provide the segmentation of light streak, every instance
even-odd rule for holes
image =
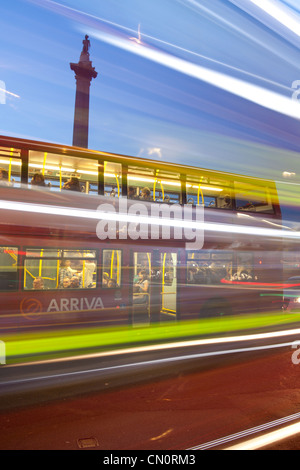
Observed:
[[[263,0],[265,1],[257,0],[250,0],[251,4],[252,3],[272,17],[291,31],[298,36],[300,36],[299,23],[300,20],[299,15],[297,15],[287,7],[281,4],[275,0]]]
[[[229,447],[224,450],[254,450],[260,448],[265,447],[283,439],[294,436],[296,434],[300,433],[300,422],[293,424],[267,434],[236,445]]]
[[[77,21],[86,23],[91,20],[95,20],[100,23],[125,31],[131,34],[137,32],[132,29],[111,21],[102,18],[65,5],[63,5],[58,2],[46,0],[30,0],[34,3],[42,4],[46,8],[50,9],[68,17],[71,16]],[[261,81],[285,90],[290,91],[290,87],[286,86],[274,81],[231,65],[211,58],[172,43],[160,39],[147,34],[143,33],[143,37],[151,41],[168,46],[174,49],[200,58],[212,63],[226,68],[242,74],[249,77],[257,79]],[[216,15],[217,19],[224,22],[229,26],[236,29],[242,34],[246,34],[246,32],[238,28],[234,25],[228,22],[222,17],[220,15]],[[144,44],[141,40],[141,36],[138,29],[138,38],[132,37],[128,38],[132,41],[134,41],[138,44]],[[193,2],[197,7],[203,9],[213,15],[213,12],[200,5]],[[256,41],[256,38],[247,34],[247,37],[252,40]],[[192,2],[192,0],[187,1]]]
[[[10,92],[3,88],[0,88],[0,91],[5,93],[11,96],[18,98],[20,98],[20,96],[11,92]]]
[[[134,37],[130,37],[129,39],[135,41],[136,41],[137,44],[142,44],[141,38],[140,27],[140,23],[138,26],[138,38]]]
[[[0,200],[0,210],[8,210],[51,215],[81,218],[97,220],[108,220],[126,223],[147,224],[175,227],[184,227],[189,229],[223,233],[260,236],[265,237],[285,239],[291,239],[300,240],[300,231],[286,231],[268,228],[255,227],[227,224],[221,224],[215,223],[190,221],[179,219],[164,219],[156,217],[117,213],[108,212],[75,208],[62,207],[47,205],[18,202],[13,202],[5,200]]]
[[[287,416],[276,420],[241,431],[227,436],[224,436],[215,440],[198,445],[193,447],[187,450],[204,450],[216,447],[219,447],[231,441],[237,440],[250,435],[264,431],[273,427],[279,426],[286,423],[300,418],[300,412]]]
[[[122,49],[136,54],[142,57],[184,74],[205,82],[211,85],[233,94],[271,110],[298,119],[300,118],[300,110],[299,103],[287,97],[261,87],[214,70],[198,65],[164,52],[149,47],[141,46],[137,48],[133,45],[132,41],[120,38],[115,35],[110,34],[93,29],[89,29],[89,35]]]
[[[133,368],[150,366],[169,363],[198,359],[208,357],[212,357],[239,353],[250,352],[289,347],[293,345],[293,341],[285,343],[280,343],[258,346],[236,348],[198,353],[175,356],[131,363],[121,364],[114,366],[90,369],[44,376],[24,378],[24,379],[10,380],[6,382],[1,382],[2,390],[4,385],[11,385],[32,382],[40,380],[46,380],[67,377],[105,372],[110,372],[114,370],[121,370]],[[73,360],[77,361],[80,357],[83,359],[126,354],[131,353],[135,353],[166,350],[164,349],[185,348],[192,345],[211,344],[223,343],[235,341],[247,341],[261,337],[268,336],[268,334],[264,335],[256,334],[258,335],[245,335],[240,337],[220,338],[216,338],[205,340],[192,341],[154,345],[139,347],[99,353],[89,354],[78,356],[68,357],[67,360]],[[67,358],[57,358],[52,360],[36,361],[35,364],[64,362]],[[18,365],[8,365],[5,367],[15,367]]]

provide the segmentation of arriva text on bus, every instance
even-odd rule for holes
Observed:
[[[113,240],[125,240],[129,238],[132,240],[144,239],[143,240],[173,239],[186,241],[185,247],[188,249],[198,250],[202,248],[204,243],[204,205],[199,205],[195,206],[184,204],[148,203],[140,202],[133,203],[125,198],[116,199],[111,203],[105,203],[98,206],[97,210],[103,213],[103,218],[97,223],[96,232],[98,238],[102,240],[110,239]]]

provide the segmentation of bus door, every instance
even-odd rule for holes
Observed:
[[[161,252],[160,255],[161,277],[160,281],[161,283],[161,309],[160,307],[161,319],[162,321],[170,319],[177,319],[177,292],[178,288],[177,281],[177,268],[178,262],[177,260],[178,254],[174,252]]]
[[[132,323],[135,325],[146,325],[150,323],[151,315],[151,275],[152,269],[151,256],[151,252],[133,252],[132,273]]]

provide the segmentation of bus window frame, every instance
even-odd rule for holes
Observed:
[[[21,284],[21,289],[18,289],[24,292],[29,292],[33,291],[38,292],[66,292],[66,290],[71,292],[78,291],[96,291],[99,287],[99,256],[100,248],[62,248],[50,246],[43,247],[31,246],[24,246],[24,253],[22,257],[22,275],[20,280]],[[96,269],[95,267],[96,277],[96,283],[95,288],[84,287],[68,288],[64,288],[60,287],[52,288],[36,289],[30,288],[26,289],[24,285],[24,281],[25,265],[26,259],[36,259],[40,260],[42,257],[26,257],[26,250],[44,250],[46,249],[56,251],[86,251],[94,251],[95,253]],[[64,259],[69,259],[62,257],[52,257],[48,256],[43,259],[51,260],[60,261]],[[75,258],[78,260],[91,260],[91,258],[85,257]]]
[[[99,287],[108,291],[110,291],[116,289],[121,289],[123,286],[123,249],[118,247],[114,250],[113,248],[109,247],[105,247],[101,249],[101,263],[100,268],[101,276],[99,276]],[[120,251],[121,253],[120,274],[120,283],[114,287],[110,287],[103,285],[103,275],[105,271],[104,270],[104,257],[103,252],[106,251]]]
[[[150,165],[146,167],[137,163],[134,165],[127,165],[127,172],[126,176],[127,182],[127,195],[130,186],[133,186],[141,191],[142,187],[149,187],[151,193],[151,198],[148,202],[156,203],[161,204],[176,204],[183,205],[183,192],[184,180],[180,172],[168,171],[169,175],[161,175],[157,173],[157,169],[153,168]],[[178,183],[179,190],[176,195],[180,197],[178,202],[168,202],[164,200],[159,200],[153,197],[153,188],[155,184],[155,192],[157,191],[157,187],[162,190],[161,180],[168,183],[168,181],[171,183]],[[136,177],[153,179],[153,182],[149,182],[152,186],[148,186],[146,180],[142,186],[132,184],[129,180],[130,180],[130,176]],[[141,195],[137,195],[132,200],[143,201],[145,200],[139,196]],[[148,171],[152,174],[147,174],[139,173],[138,169],[142,172],[144,171]],[[174,176],[172,178],[172,172]],[[179,176],[178,178],[174,177]]]
[[[63,156],[65,155],[82,159],[95,160],[98,165],[98,179],[95,183],[99,188],[94,192],[99,195],[104,195],[104,161],[121,164],[120,183],[121,184],[120,193],[121,198],[128,195],[128,176],[130,167],[133,167],[133,171],[138,170],[151,170],[153,178],[158,177],[157,170],[161,170],[165,174],[162,178],[181,183],[179,194],[180,199],[179,204],[183,205],[188,203],[188,197],[187,184],[192,182],[196,184],[201,176],[210,179],[226,179],[226,175],[219,171],[209,170],[198,168],[193,168],[191,172],[188,167],[184,168],[176,167],[174,171],[171,164],[152,161],[139,162],[134,156],[129,164],[126,160],[131,157],[124,155],[120,155],[103,152],[96,152],[83,149],[79,151],[72,147],[64,147],[45,142],[26,141],[25,143],[16,138],[7,138],[3,136],[1,146],[9,152],[11,147],[20,151],[20,156],[13,156],[21,159],[21,173],[20,178],[21,184],[31,187],[28,180],[29,176],[29,155],[30,151],[43,152],[47,152]],[[237,175],[228,173],[227,177],[230,178],[231,185],[223,187],[231,191],[231,208],[221,207],[205,206],[205,210],[210,209],[215,209],[226,210],[229,212],[248,212],[260,216],[268,215],[276,217],[279,213],[277,206],[279,205],[278,201],[277,190],[274,198],[272,186],[274,182],[264,179],[249,176]],[[254,187],[261,188],[265,191],[270,203],[270,209],[263,211],[251,210],[251,208],[243,209],[239,209],[236,204],[236,190],[235,185],[239,182],[243,184],[249,184]],[[153,202],[164,203],[168,202],[154,200]],[[174,179],[168,175],[174,173]],[[176,174],[179,178],[175,178]]]
[[[252,181],[248,182],[248,181],[245,182],[235,179],[233,185],[234,196],[236,208],[236,212],[247,213],[251,213],[256,215],[260,215],[264,216],[269,215],[276,215],[276,203],[273,199],[272,195],[272,191],[268,184],[264,185],[260,184],[256,184]],[[267,198],[266,201],[271,208],[271,209],[263,211],[257,211],[255,206],[253,203],[253,210],[250,205],[249,208],[243,208],[237,204],[237,195],[239,192],[242,196],[242,190],[236,191],[236,184],[239,184],[251,186],[255,189],[262,191],[262,189],[265,193]]]
[[[199,204],[204,206],[205,211],[209,209],[216,210],[223,210],[232,212],[236,210],[234,181],[232,176],[228,182],[228,185],[222,184],[222,179],[225,183],[226,179],[221,176],[220,178],[221,184],[218,180],[219,176],[215,174],[213,170],[207,175],[206,173],[202,173],[201,168],[197,177],[197,181],[192,179],[192,176],[186,175],[184,183],[185,183],[186,199],[186,203],[194,207],[198,205],[198,203],[189,203],[190,198],[196,197],[189,194],[188,185],[198,185],[200,189],[202,185],[203,186],[219,187],[224,193],[228,192],[230,198],[231,204],[229,207],[223,206],[218,207],[217,203],[214,205],[206,205],[204,201],[204,197],[209,197],[213,198],[213,196],[207,196],[203,195],[201,202],[199,199]],[[201,177],[208,180],[203,182],[200,181]],[[213,182],[210,181],[216,179],[217,183],[213,181]]]
[[[13,289],[6,289],[4,290],[0,289],[0,293],[5,293],[18,292],[20,289],[20,261],[22,257],[21,258],[20,250],[20,246],[16,244],[13,247],[12,245],[11,248],[18,248],[17,249],[17,255],[18,259],[17,260],[16,279],[16,287]],[[9,248],[11,247],[9,246],[7,246],[1,245],[0,248]]]

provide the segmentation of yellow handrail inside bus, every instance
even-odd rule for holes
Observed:
[[[147,253],[148,262],[149,266],[149,273],[151,277],[151,257],[150,253]]]
[[[162,278],[162,293],[161,291],[162,299],[162,310],[165,310],[170,312],[174,315],[176,315],[176,310],[171,309],[164,306],[164,295],[171,294],[176,294],[176,290],[175,292],[167,292],[167,294],[164,290],[165,284],[165,268],[166,254],[168,253],[164,253],[163,261]]]
[[[164,200],[164,191],[162,183],[162,181],[157,179],[156,177],[153,184],[153,201],[155,201],[155,196],[156,184],[157,180],[160,184],[162,192],[162,200]]]
[[[8,179],[9,183],[11,180],[11,169],[12,163],[12,159],[10,156],[9,168]],[[14,149],[15,148],[12,148],[10,149],[11,155],[12,157]]]
[[[60,191],[62,188],[62,167],[60,164],[59,168],[60,174]]]
[[[56,281],[56,288],[58,288],[59,284],[59,271],[60,261],[59,257],[60,253],[60,250],[58,250],[57,254],[58,258],[57,263]]]
[[[197,202],[199,206],[200,203],[199,196],[201,192],[202,202],[203,206],[204,204],[204,196],[202,191],[201,186],[200,186],[203,179],[203,175],[200,180],[200,182],[198,186]]]
[[[40,257],[41,259],[39,261],[39,277],[42,277],[42,263],[43,259],[42,261],[43,253],[43,248],[41,251]]]
[[[114,277],[113,276],[113,268],[114,258],[114,254],[115,250],[112,250],[111,264],[110,271],[110,278]]]
[[[164,295],[165,279],[165,265],[166,253],[164,253],[163,259],[162,276],[162,309],[164,309]]]
[[[118,176],[117,174],[113,175],[115,176],[117,182],[118,196],[119,198],[120,196],[120,187],[119,183]]]
[[[82,271],[82,286],[84,289],[85,283],[85,260],[83,260]]]
[[[44,156],[43,165],[42,173],[44,176],[45,172],[45,168],[47,156],[47,152],[44,152]]]
[[[119,284],[120,278],[120,259],[118,250],[113,250],[112,249],[112,254],[110,272],[110,278],[113,279],[113,271],[114,261],[115,251],[116,251],[117,259],[117,263],[116,267],[117,269],[116,274],[116,278],[117,284]]]
[[[10,255],[15,261],[16,263],[12,264],[12,266],[15,266],[16,265],[17,261],[18,258],[16,254],[10,251],[6,251],[6,253]]]

